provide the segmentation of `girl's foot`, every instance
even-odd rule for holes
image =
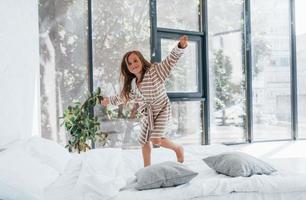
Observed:
[[[181,163],[185,162],[184,161],[184,150],[182,146],[181,145],[177,145],[176,149],[175,150],[177,158],[177,161]]]

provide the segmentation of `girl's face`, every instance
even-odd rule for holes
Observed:
[[[139,58],[136,54],[133,53],[129,55],[127,59],[128,70],[132,73],[136,75],[137,73],[137,75],[141,74],[142,70],[143,67],[141,62]]]

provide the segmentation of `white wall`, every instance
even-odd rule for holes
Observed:
[[[38,17],[38,0],[1,0],[0,5],[0,91],[0,146],[12,142],[13,140],[25,138],[31,136],[34,132],[38,132],[38,124],[39,118],[37,106],[39,102],[39,96],[37,92],[39,91],[39,40]]]

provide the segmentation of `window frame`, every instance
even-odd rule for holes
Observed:
[[[151,62],[161,62],[161,39],[169,39],[178,40],[179,36],[183,35],[187,35],[190,41],[196,41],[198,44],[198,59],[197,63],[198,79],[198,92],[167,92],[169,97],[170,101],[202,101],[202,115],[201,113],[202,127],[201,144],[209,144],[209,125],[208,121],[209,111],[209,103],[206,97],[208,96],[208,90],[207,90],[209,81],[208,76],[209,72],[206,64],[208,55],[207,48],[207,37],[205,31],[207,28],[206,20],[205,11],[206,0],[200,0],[200,10],[201,12],[199,16],[200,18],[199,23],[200,31],[187,31],[185,30],[157,27],[157,0],[150,0],[151,39]]]
[[[168,96],[170,99],[175,98],[204,98],[203,91],[203,86],[202,84],[203,76],[202,72],[203,68],[201,67],[203,62],[202,56],[202,39],[200,36],[188,35],[189,41],[191,41],[196,42],[197,46],[198,59],[197,60],[197,88],[198,86],[197,92],[167,92]],[[179,36],[183,34],[177,33],[159,32],[157,38],[158,38],[157,43],[158,47],[157,56],[157,60],[161,61],[161,40],[164,39],[178,40]]]
[[[209,110],[210,108],[209,93],[208,48],[207,25],[207,0],[200,0],[201,9],[200,32],[161,28],[157,27],[157,23],[156,0],[149,0],[150,8],[151,42],[151,62],[155,62],[160,61],[160,40],[165,37],[173,40],[178,35],[186,34],[190,38],[201,38],[199,56],[199,81],[198,79],[199,92],[195,93],[169,93],[170,99],[172,101],[203,101],[203,127],[202,144],[210,144],[210,124],[209,119],[210,115]],[[253,140],[253,123],[252,80],[252,45],[251,36],[252,32],[251,27],[251,11],[250,0],[244,0],[244,17],[245,21],[243,29],[244,29],[244,42],[243,46],[245,67],[246,71],[246,91],[247,133],[247,138],[246,143],[258,142]],[[296,37],[295,32],[296,28],[295,9],[295,0],[288,0],[290,12],[289,18],[290,28],[290,56],[289,60],[291,73],[290,77],[291,89],[291,130],[292,136],[290,140],[304,139],[298,137],[298,112],[297,89],[297,65],[296,61],[297,57],[296,52]],[[88,66],[87,64],[88,78],[88,88],[89,92],[93,92],[93,49],[92,40],[93,36],[92,31],[92,1],[88,0],[87,3],[88,8],[87,19],[88,26],[87,33],[87,39],[88,45],[87,52]],[[262,140],[259,142],[270,141],[270,140]],[[278,140],[271,140],[274,141],[280,141]]]

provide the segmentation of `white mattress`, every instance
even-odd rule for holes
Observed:
[[[228,151],[234,151],[231,147],[220,145],[209,145],[207,146],[185,146],[185,164],[195,171],[199,172],[199,175],[193,179],[190,183],[176,187],[141,191],[137,191],[132,189],[121,191],[115,194],[111,198],[94,196],[89,196],[83,197],[75,190],[75,186],[78,181],[81,172],[84,173],[84,167],[82,163],[83,156],[75,156],[68,165],[63,175],[52,185],[46,189],[46,194],[47,200],[51,200],[88,199],[92,200],[99,199],[125,200],[129,199],[134,200],[165,199],[169,200],[188,199],[206,200],[243,199],[261,199],[268,200],[272,199],[283,200],[299,200],[306,199],[306,181],[300,177],[306,176],[306,158],[301,157],[297,158],[290,158],[278,157],[274,158],[262,156],[260,158],[270,163],[276,168],[282,172],[278,175],[282,178],[277,181],[271,180],[267,177],[255,177],[250,183],[252,184],[265,179],[268,180],[267,190],[264,185],[257,184],[257,189],[262,190],[266,189],[265,193],[259,192],[251,192],[229,193],[231,184],[235,179],[226,177],[217,174],[206,165],[202,160],[205,157]],[[132,180],[136,171],[142,167],[142,163],[141,150],[122,150],[122,158],[124,170],[122,175],[126,181]],[[176,160],[175,155],[172,151],[165,149],[159,148],[152,151],[152,164],[170,160]],[[89,186],[98,191],[102,186],[97,183]],[[286,180],[292,181],[293,187],[290,187]],[[85,173],[90,173],[86,167]],[[92,163],[99,162],[93,159]],[[246,153],[250,153],[248,148]],[[210,190],[206,189],[211,186]],[[217,193],[217,196],[212,194]],[[223,187],[229,187],[224,189]],[[300,174],[303,176],[298,176]],[[245,180],[250,181],[250,179]],[[270,191],[276,189],[275,191]]]
[[[234,193],[226,195],[217,196],[213,196],[203,197],[193,198],[193,200],[306,200],[306,192],[291,192],[289,193],[275,193],[271,194],[257,193]]]

